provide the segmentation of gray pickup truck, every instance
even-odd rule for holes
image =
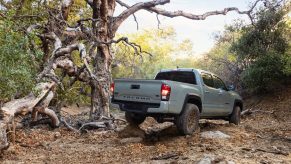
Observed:
[[[131,124],[137,125],[143,122],[147,116],[154,117],[158,122],[173,121],[181,133],[185,135],[192,134],[199,127],[198,123],[200,118],[213,119],[223,119],[227,120],[231,123],[238,124],[240,123],[240,113],[243,108],[242,98],[235,92],[228,89],[220,78],[214,74],[203,70],[195,69],[181,69],[161,70],[156,76],[154,80],[124,79],[116,79],[111,86],[112,95],[111,102],[111,106],[117,108],[125,112],[126,120]]]

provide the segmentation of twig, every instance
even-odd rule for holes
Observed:
[[[287,156],[290,154],[287,152],[285,152],[276,148],[277,149],[272,150],[268,150],[260,148],[254,148],[256,149],[248,148],[242,148],[242,150],[254,152],[260,152],[258,151],[263,152],[269,153],[282,155]]]
[[[263,113],[272,114],[275,112],[273,111],[265,111],[260,109],[254,110],[253,111],[251,107],[250,109],[245,110],[241,112],[241,116],[249,115],[253,113],[259,112]]]
[[[178,154],[174,152],[169,152],[171,153],[164,154],[151,158],[153,160],[164,160],[176,157],[180,156]]]
[[[278,154],[286,156],[290,155],[289,154],[289,153],[282,151],[278,149],[274,150],[267,150],[259,148],[258,148],[256,149],[255,150],[255,151],[259,151],[269,153]]]
[[[82,125],[79,129],[78,131],[80,132],[81,131],[85,128],[87,127],[100,128],[106,128],[107,127],[105,122],[88,122],[90,123],[86,123],[82,124]]]
[[[161,23],[159,19],[159,18],[157,13],[156,16],[158,23],[158,29],[160,29],[160,25]]]
[[[64,123],[65,126],[72,131],[76,133],[79,133],[79,130],[73,127],[66,122],[65,118],[61,117],[63,118],[60,118],[61,122]]]

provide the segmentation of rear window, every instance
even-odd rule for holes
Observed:
[[[162,72],[158,73],[155,79],[156,80],[168,80],[180,82],[185,83],[193,84],[197,84],[196,81],[196,80],[195,76],[193,72],[174,71],[170,71],[172,72]]]

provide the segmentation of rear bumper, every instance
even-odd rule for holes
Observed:
[[[158,104],[159,103],[145,103],[135,102],[125,101],[111,100],[110,106],[113,108],[116,108],[122,110],[120,111],[125,111],[129,112],[147,114],[167,114],[169,111],[169,105],[168,101],[162,101]]]

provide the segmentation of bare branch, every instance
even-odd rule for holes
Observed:
[[[61,117],[60,120],[67,128],[76,133],[79,133],[79,130],[73,127],[66,122],[65,118]]]
[[[190,13],[189,13],[182,11],[166,11],[166,10],[150,6],[143,5],[140,3],[137,4],[131,7],[123,2],[119,0],[116,0],[116,2],[123,6],[129,7],[128,12],[127,10],[123,12],[120,16],[121,17],[125,17],[129,14],[132,14],[137,11],[141,9],[144,9],[148,11],[153,12],[157,14],[172,18],[175,17],[179,17],[179,16],[194,20],[205,20],[207,17],[215,15],[225,15],[229,12],[231,11],[235,11],[239,14],[245,14],[249,15],[253,10],[258,3],[259,2],[265,0],[256,0],[254,4],[251,6],[249,10],[245,11],[241,11],[236,7],[229,7],[219,11],[213,11],[207,12],[201,15],[197,15]],[[123,18],[118,18],[120,19],[117,21],[121,21],[116,23],[122,23],[122,20],[119,20]],[[167,3],[169,2],[164,2]]]
[[[116,2],[121,6],[128,8],[131,7],[126,4],[118,0]],[[136,17],[135,14],[133,14],[134,20],[135,21],[137,26],[137,31],[139,29],[139,25]]]
[[[68,27],[72,28],[76,28],[82,25],[84,23],[82,22],[90,21],[95,22],[100,20],[100,19],[86,18],[82,19],[80,19],[78,20],[76,25],[70,26]]]
[[[156,16],[158,23],[158,29],[160,29],[160,25],[161,23],[159,19],[159,18],[157,13]]]
[[[116,19],[112,27],[112,29],[113,33],[117,31],[118,28],[124,20],[128,18],[128,17],[141,9],[147,9],[153,7],[157,5],[163,5],[170,2],[170,0],[152,0],[154,1],[145,2],[141,2],[134,5],[130,7],[121,13]],[[123,2],[122,4],[124,4]]]
[[[68,47],[58,49],[55,53],[55,56],[56,58],[65,54],[70,54],[72,51],[77,50],[80,52],[80,58],[83,60],[84,64],[90,75],[90,76],[96,80],[97,80],[97,79],[90,69],[87,57],[86,49],[84,45],[80,43],[81,44],[74,44],[67,46]]]
[[[215,15],[225,15],[229,12],[231,11],[235,11],[239,14],[247,14],[251,13],[259,1],[263,1],[261,0],[257,0],[251,7],[249,10],[245,11],[241,11],[236,7],[231,7],[225,8],[222,10],[218,11],[213,11],[207,12],[201,15],[197,15],[189,13],[182,11],[176,11],[172,12],[170,11],[166,11],[166,10],[153,7],[146,9],[149,11],[151,11],[161,15],[173,18],[174,17],[179,17],[179,16],[194,20],[205,20],[207,17]]]

